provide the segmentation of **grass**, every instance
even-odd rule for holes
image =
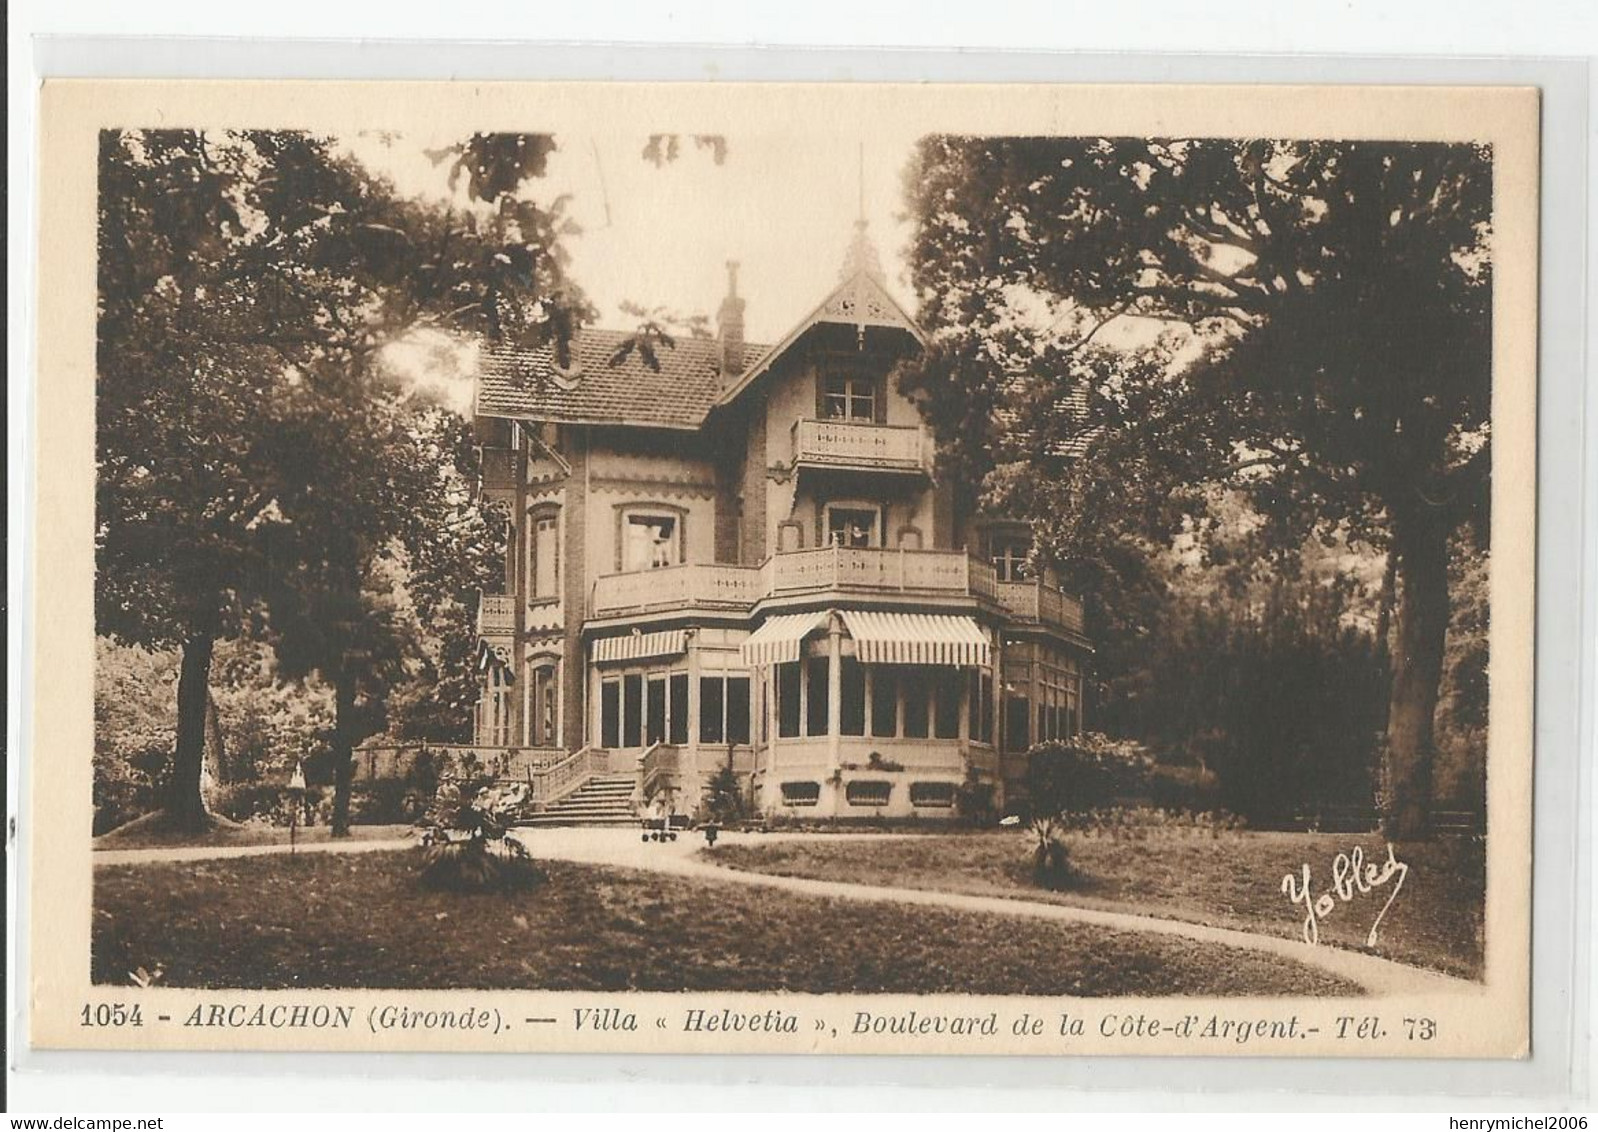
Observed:
[[[1030,832],[949,833],[939,837],[796,841],[718,847],[713,859],[721,865],[781,875],[1017,898],[1136,913],[1287,937],[1299,937],[1304,913],[1281,893],[1282,878],[1310,864],[1313,894],[1330,887],[1333,857],[1358,845],[1372,863],[1386,860],[1385,842],[1373,835],[1247,832],[1151,834],[1146,841],[1072,833],[1065,838],[1076,880],[1067,891],[1051,892],[1033,883],[1028,857]],[[1460,839],[1397,847],[1397,856],[1410,870],[1381,925],[1374,954],[1479,980],[1483,969],[1484,866],[1480,848]],[[1320,924],[1320,941],[1364,951],[1366,937],[1388,894],[1386,888],[1342,902]]]
[[[201,834],[174,829],[167,814],[158,811],[127,823],[94,839],[94,850],[126,850],[130,849],[289,845],[290,829],[256,823],[239,823],[215,814],[210,815],[208,828]],[[353,825],[350,830],[351,838],[357,840],[383,840],[410,836],[414,830],[408,825]],[[330,827],[324,825],[298,828],[294,834],[297,845],[331,841]]]
[[[541,862],[547,880],[531,893],[486,895],[441,894],[419,886],[417,853],[407,850],[99,867],[96,871],[91,973],[96,983],[127,983],[129,970],[162,968],[161,985],[219,988],[382,988],[953,993],[1053,995],[1321,995],[1361,993],[1353,984],[1294,962],[1241,949],[1195,946],[1191,941],[1028,919],[774,893],[760,888],[561,862]]]

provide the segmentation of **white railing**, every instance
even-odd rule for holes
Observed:
[[[544,768],[532,771],[528,777],[531,789],[529,801],[537,805],[548,806],[576,791],[595,773],[592,747],[585,746],[562,760]]]
[[[482,594],[480,598],[478,614],[478,631],[485,634],[498,633],[509,633],[514,631],[516,599],[513,595],[497,594]]]
[[[656,742],[644,751],[638,760],[638,777],[637,794],[640,801],[651,796],[653,784],[662,777],[677,774],[681,765],[681,751],[679,747],[667,745],[663,742]]]
[[[780,554],[771,559],[771,594],[829,588],[929,591],[956,594],[971,594],[971,559],[963,552],[897,549],[831,547]]]
[[[765,596],[761,568],[719,564],[687,564],[670,567],[602,576],[595,580],[591,604],[595,614],[616,610],[645,610],[689,606],[716,606],[746,609]]]
[[[593,586],[589,615],[596,617],[697,607],[749,610],[765,598],[828,590],[856,592],[972,596],[990,601],[1018,617],[1082,631],[1082,609],[1079,600],[1039,581],[998,582],[991,564],[972,559],[963,551],[923,550],[831,546],[772,555],[760,567],[719,564],[691,564],[598,577]]]
[[[913,426],[891,426],[864,422],[802,419],[792,426],[795,464],[921,471],[927,468],[927,444],[921,429]]]

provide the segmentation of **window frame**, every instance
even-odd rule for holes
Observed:
[[[1032,550],[1032,538],[1023,536],[997,534],[990,537],[989,562],[994,569],[996,581],[1008,583],[1028,582],[1034,580],[1026,566]]]
[[[883,504],[859,500],[836,500],[823,503],[821,529],[821,546],[828,547],[834,546],[833,517],[834,513],[854,512],[862,515],[869,513],[872,517],[865,544],[859,547],[849,543],[838,543],[843,549],[879,549],[885,547],[885,517]]]
[[[819,407],[822,419],[831,422],[860,423],[879,423],[880,393],[877,380],[872,376],[857,372],[835,371],[822,374]],[[866,415],[858,415],[857,410],[863,402],[866,408]],[[842,413],[832,411],[841,407]]]
[[[561,567],[561,551],[560,508],[558,504],[542,503],[531,506],[527,513],[527,537],[526,596],[529,604],[553,603],[559,600],[563,574]],[[550,572],[548,593],[541,592],[539,572],[545,556],[539,549],[539,531],[546,522],[549,526],[550,534],[548,553]]]
[[[613,559],[616,573],[641,573],[687,563],[687,508],[656,502],[633,502],[615,505],[614,554]],[[630,544],[628,535],[636,520],[639,526],[651,521],[670,523],[673,533],[670,540],[671,550],[667,556],[669,560],[660,564],[634,568],[630,565],[628,555]]]

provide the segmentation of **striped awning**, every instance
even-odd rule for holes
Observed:
[[[846,628],[855,642],[857,659],[863,663],[968,666],[989,666],[991,658],[990,640],[971,617],[957,615],[864,611],[844,609],[840,611]]]
[[[665,656],[673,656],[683,653],[686,648],[685,630],[679,629],[644,633],[635,633],[598,639],[593,642],[592,661],[599,663],[634,660]]]
[[[741,648],[741,659],[749,667],[771,665],[799,660],[801,641],[828,616],[824,610],[797,614],[783,614],[770,617],[743,642]]]

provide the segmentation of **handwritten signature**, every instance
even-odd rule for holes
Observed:
[[[1281,883],[1281,891],[1295,905],[1302,905],[1305,912],[1302,932],[1305,943],[1318,944],[1320,922],[1333,914],[1339,902],[1350,903],[1358,895],[1371,893],[1392,881],[1392,888],[1367,937],[1366,946],[1375,946],[1380,925],[1407,878],[1409,867],[1396,859],[1393,847],[1388,844],[1386,861],[1378,865],[1365,862],[1362,848],[1356,847],[1348,853],[1339,853],[1333,860],[1331,887],[1316,897],[1311,894],[1311,869],[1309,864],[1303,864],[1300,875],[1286,874]]]

